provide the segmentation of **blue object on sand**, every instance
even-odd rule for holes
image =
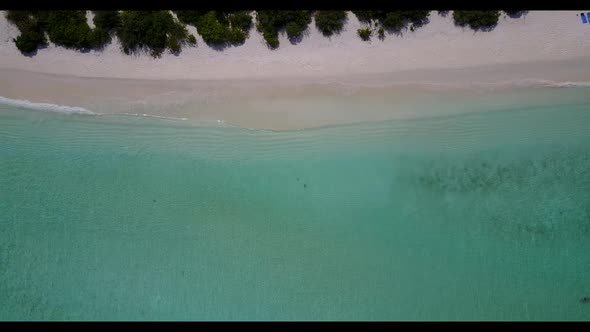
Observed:
[[[585,14],[583,13],[580,14],[583,24],[589,23],[588,22],[588,21]]]

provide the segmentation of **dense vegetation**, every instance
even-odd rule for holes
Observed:
[[[118,11],[94,11],[94,15],[93,22],[96,28],[109,32],[113,31],[119,28],[121,24],[121,19]]]
[[[6,17],[8,21],[16,25],[20,32],[19,36],[13,40],[20,51],[25,54],[29,54],[34,52],[39,48],[47,44],[47,39],[46,39],[43,27],[36,16],[30,11],[7,11]]]
[[[353,12],[361,22],[370,23],[374,23],[378,26],[391,31],[398,32],[407,27],[408,23],[412,25],[412,28],[421,26],[428,22],[428,18],[430,14],[430,11],[425,10],[421,11],[353,11]]]
[[[18,48],[24,53],[29,53],[33,52],[46,43],[46,33],[51,42],[59,46],[81,50],[88,50],[94,48],[100,48],[110,41],[110,32],[112,29],[108,26],[114,18],[109,17],[101,18],[105,15],[98,15],[98,24],[96,29],[91,29],[87,24],[85,11],[73,11],[8,11],[7,15],[7,19],[15,24],[21,32],[21,35],[14,40]]]
[[[121,24],[117,31],[117,35],[122,45],[123,51],[127,54],[134,53],[140,50],[149,49],[150,54],[155,57],[160,56],[166,48],[175,54],[181,51],[182,45],[189,42],[189,34],[185,26],[176,21],[169,11],[124,11],[121,15]]]
[[[85,11],[65,10],[67,11],[8,11],[6,17],[19,28],[21,34],[14,40],[17,47],[22,53],[32,53],[47,43],[46,34],[55,45],[81,50],[100,49],[111,41],[111,35],[116,33],[121,43],[123,51],[128,54],[147,47],[153,56],[158,56],[167,48],[176,53],[180,51],[183,44],[197,41],[190,37],[185,27],[174,20],[173,16],[167,11],[125,11],[121,14],[117,11],[97,11],[93,20],[96,28],[92,29],[87,23]]]
[[[87,50],[92,48],[95,44],[94,35],[92,30],[88,25],[86,19],[86,11],[81,11],[66,10],[62,11],[39,11],[36,15],[47,32],[50,41],[59,46],[81,50]]]
[[[311,22],[311,11],[288,11],[279,10],[275,11],[257,11],[256,15],[257,21],[257,30],[262,33],[265,40],[270,48],[273,49],[277,48],[279,45],[278,35],[280,31],[285,31],[290,41],[294,42],[302,38],[304,32],[308,27]]]
[[[498,22],[500,15],[500,11],[453,11],[453,18],[456,25],[463,26],[468,26],[474,30],[488,30],[496,26]]]
[[[348,14],[344,11],[319,11],[314,15],[316,27],[321,31],[323,35],[328,37],[336,33],[337,34],[341,32]]]
[[[249,11],[230,11],[226,12],[218,11],[194,11],[184,10],[175,12],[181,22],[195,26],[205,42],[210,45],[223,45],[227,44],[238,45],[243,43],[247,37],[252,24],[252,17]]]
[[[196,38],[186,30],[186,24],[194,26],[207,45],[241,45],[247,38],[253,22],[252,11],[227,11],[183,10],[174,12],[179,20],[169,11],[94,11],[94,29],[87,24],[85,11],[7,11],[6,18],[19,29],[20,34],[14,41],[18,49],[25,54],[31,54],[50,41],[59,46],[81,50],[100,49],[112,41],[112,36],[116,34],[120,42],[124,53],[129,54],[145,50],[155,57],[159,56],[167,49],[174,53],[179,53],[184,45],[196,45]],[[314,14],[316,27],[324,36],[328,37],[341,32],[347,19],[347,11],[277,11],[256,11],[256,27],[270,48],[275,50],[279,45],[279,33],[285,33],[291,42],[295,43],[302,38]],[[412,31],[428,22],[430,11],[352,11],[365,26],[357,30],[358,37],[366,41],[376,34],[382,41],[385,37],[385,31],[398,33],[406,29]],[[456,25],[469,27],[475,30],[489,30],[497,24],[500,16],[500,11],[453,11],[453,18]],[[521,17],[526,11],[503,11],[510,17]],[[447,11],[438,11],[442,15],[446,15]]]
[[[385,37],[385,30],[392,32],[398,33],[405,29],[410,25],[409,30],[414,31],[416,27],[419,27],[427,23],[430,12],[426,10],[424,11],[352,11],[356,15],[360,22],[367,23],[374,26],[377,30],[379,39],[383,40]],[[357,31],[362,40],[369,40],[373,31],[370,27],[366,27]],[[368,29],[372,33],[367,33]]]
[[[368,27],[364,27],[366,28],[361,28],[357,30],[357,33],[360,38],[364,41],[368,41],[370,38],[372,34],[372,30]]]
[[[94,11],[94,15],[93,22],[95,26],[94,32],[94,47],[99,49],[103,47],[107,44],[111,42],[111,37],[117,30],[121,25],[121,19],[118,11]]]

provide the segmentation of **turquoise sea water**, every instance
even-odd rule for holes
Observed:
[[[590,320],[590,304],[579,301],[590,294],[590,93],[589,89],[547,89],[551,103],[522,102],[496,111],[285,132],[222,127],[201,127],[184,122],[116,116],[69,115],[0,106],[0,320]]]

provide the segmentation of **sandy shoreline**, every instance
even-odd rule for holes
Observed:
[[[125,56],[114,42],[101,52],[82,53],[53,46],[40,50],[36,56],[26,57],[19,53],[12,40],[18,33],[15,27],[7,23],[3,12],[0,20],[0,96],[34,102],[83,107],[98,113],[137,113],[204,120],[219,120],[238,125],[259,128],[287,129],[396,118],[401,108],[425,97],[450,92],[472,95],[526,86],[558,86],[569,82],[585,84],[590,83],[590,45],[587,41],[588,25],[582,25],[575,11],[532,11],[517,19],[501,17],[498,26],[492,32],[476,32],[454,26],[450,14],[443,17],[432,11],[429,24],[415,32],[407,32],[402,36],[388,35],[383,42],[375,38],[368,44],[356,37],[356,29],[361,25],[350,12],[344,32],[330,39],[323,37],[312,24],[308,35],[298,45],[292,45],[282,35],[279,50],[267,50],[260,35],[254,28],[244,45],[219,51],[210,48],[198,37],[198,47],[185,49],[178,57],[167,53],[160,60],[147,56]],[[376,99],[383,105],[373,110],[365,110],[362,102]],[[301,109],[315,103],[321,105],[313,112]]]

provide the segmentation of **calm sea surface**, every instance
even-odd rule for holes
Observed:
[[[590,320],[590,303],[581,303],[581,297],[590,296],[590,89],[579,88],[543,90],[552,102],[536,103],[534,98],[521,98],[513,105],[498,96],[499,109],[489,103],[477,112],[395,121],[279,132],[228,127],[205,127],[186,122],[133,117],[60,114],[0,106],[0,320]],[[456,107],[469,108],[460,98]]]

